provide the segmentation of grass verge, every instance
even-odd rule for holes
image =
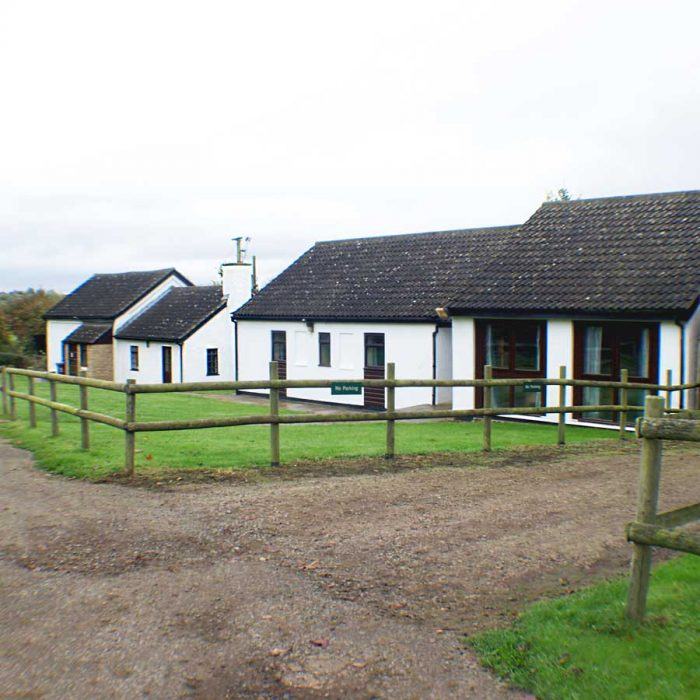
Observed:
[[[17,422],[0,423],[0,435],[33,452],[40,466],[55,473],[77,478],[100,479],[123,469],[124,436],[121,430],[91,422],[91,450],[80,450],[80,420],[65,414],[59,414],[60,436],[50,438],[49,410],[36,406],[37,429],[28,428],[28,403],[17,399]],[[137,433],[137,469],[237,469],[269,465],[269,426],[239,426],[204,430]],[[281,452],[283,462],[351,457],[383,456],[385,445],[385,423],[348,424],[281,425]],[[406,454],[427,454],[435,452],[471,452],[480,450],[482,442],[482,422],[433,421],[418,423],[398,423],[396,429],[396,452]],[[137,396],[137,420],[183,419],[267,413],[267,408],[258,404],[236,402],[214,397],[191,394],[147,394]],[[493,446],[496,450],[521,446],[554,445],[556,441],[556,426],[537,424],[501,422],[493,426]],[[124,416],[125,400],[124,394],[90,389],[89,409],[119,417]],[[617,438],[615,431],[567,426],[567,443]],[[58,400],[75,406],[79,404],[77,387],[60,384]],[[45,383],[37,382],[37,394],[48,397],[48,388]],[[20,391],[24,390],[21,379],[17,383]]]
[[[628,577],[597,585],[565,598],[540,602],[527,609],[511,628],[489,631],[468,639],[467,643],[476,650],[484,664],[514,685],[545,699],[574,699],[641,698],[658,700],[699,698],[700,692],[700,557],[685,556],[655,567],[650,590],[647,621],[639,626],[624,620]]]

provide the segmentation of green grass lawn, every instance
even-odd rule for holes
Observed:
[[[597,585],[569,597],[538,603],[526,611],[510,629],[486,632],[467,641],[476,649],[484,663],[517,686],[534,693],[538,698],[593,700],[631,698],[667,700],[696,699],[700,696],[700,557],[686,556],[659,566],[654,570],[650,589],[647,621],[639,626],[626,621],[623,616],[628,582],[627,578]]]
[[[81,478],[98,478],[123,469],[124,433],[112,427],[91,423],[91,448],[88,453],[81,450],[79,420],[66,414],[59,414],[60,434],[57,438],[50,438],[49,410],[40,406],[36,407],[38,425],[36,429],[28,429],[28,402],[17,400],[18,422],[0,424],[0,434],[34,453],[40,465],[53,472]],[[137,433],[137,468],[247,468],[269,464],[269,426],[240,426],[204,430]],[[382,456],[385,444],[385,423],[281,425],[281,456],[283,462],[354,456]],[[482,431],[481,422],[432,421],[421,423],[398,423],[396,429],[396,448],[398,453],[422,454],[440,451],[472,451],[481,449]],[[188,394],[144,394],[137,397],[137,420],[169,420],[267,413],[267,407],[220,400],[212,397]],[[494,425],[492,443],[494,449],[556,443],[556,426],[504,422]],[[124,417],[125,396],[119,393],[90,389],[89,409],[119,417]],[[618,437],[614,431],[567,426],[567,441],[572,443]],[[58,401],[75,406],[79,404],[77,386],[58,385]],[[48,385],[38,381],[37,393],[48,398]],[[25,391],[26,384],[23,378],[16,377],[17,390]]]

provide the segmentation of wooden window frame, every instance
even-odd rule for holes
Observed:
[[[660,326],[659,322],[600,320],[580,320],[574,322],[574,378],[604,381],[620,381],[620,364],[619,329],[623,327],[649,330],[649,364],[648,368],[649,376],[629,375],[629,381],[654,384],[658,383],[659,371],[659,352]],[[602,326],[612,331],[615,341],[612,347],[611,372],[604,374],[585,373],[583,369],[584,365],[584,345],[585,328],[590,326]],[[598,418],[587,418],[586,414],[578,413],[573,416],[579,420],[608,424],[616,422],[618,416],[614,415],[611,421]],[[583,397],[583,387],[574,387],[574,405],[582,405]],[[613,403],[617,404],[619,397],[618,390],[613,390]]]
[[[130,345],[130,371],[139,371],[139,347],[136,345]]]
[[[219,376],[219,348],[206,348],[206,376]]]
[[[546,378],[547,358],[547,321],[540,319],[524,319],[488,318],[488,319],[475,319],[475,377],[483,380],[487,354],[486,341],[486,328],[488,324],[498,323],[510,325],[513,330],[509,345],[509,368],[493,368],[492,372],[493,378],[515,378],[519,379],[538,378]],[[514,334],[518,327],[531,326],[539,326],[539,370],[523,369],[515,369],[515,362],[516,344],[513,340]],[[477,387],[475,392],[476,408],[483,408],[483,388]],[[511,407],[514,404],[515,387],[510,387],[509,395]],[[542,406],[546,406],[546,390],[544,386],[541,393],[541,400]],[[508,408],[504,407],[505,414]]]
[[[318,337],[318,346],[319,356],[318,363],[319,367],[331,367],[332,362],[331,357],[331,332],[319,332]],[[328,349],[328,359],[327,363],[323,361],[323,349],[326,345]]]
[[[272,361],[287,362],[286,352],[287,353],[286,331],[276,330],[272,330],[270,335],[271,349],[271,354],[270,356]],[[276,336],[280,336],[283,340],[284,354],[284,358],[275,358],[275,345],[280,343],[277,341],[276,343]]]
[[[372,332],[364,334],[364,366],[367,368],[371,368],[376,369],[381,368],[383,369],[386,365],[386,340],[385,333],[376,333]],[[384,361],[382,365],[370,365],[368,362],[368,347],[381,347]],[[381,337],[381,344],[372,342],[369,340],[373,337]]]

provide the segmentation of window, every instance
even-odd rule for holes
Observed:
[[[88,356],[87,345],[81,343],[80,348],[80,367],[88,367]]]
[[[331,337],[329,332],[321,332],[319,335],[319,366],[326,367],[331,367]]]
[[[546,327],[544,321],[530,320],[490,320],[477,322],[477,358],[476,377],[483,378],[483,365],[492,365],[494,378],[513,378],[544,377],[546,332]],[[492,388],[492,399],[494,407],[536,407],[544,405],[544,390],[531,391],[522,386],[518,387],[501,386]],[[483,390],[477,390],[477,406],[483,406]]]
[[[365,335],[365,367],[384,367],[385,363],[385,353],[384,334],[369,333]]]
[[[286,331],[271,331],[271,342],[272,346],[271,353],[271,359],[274,361],[286,361]]]
[[[619,380],[623,369],[628,371],[630,380],[642,383],[656,383],[658,378],[658,324],[646,324],[634,322],[576,322],[575,327],[575,377],[579,379],[608,380]],[[610,405],[617,404],[619,397],[616,389],[605,387],[577,387],[574,391],[575,403],[585,405]],[[617,416],[608,410],[594,413],[579,414],[581,419],[615,421]],[[646,390],[628,390],[628,400],[631,405],[643,405]],[[626,415],[631,424],[639,414],[631,411]]]
[[[130,367],[131,371],[138,371],[139,367],[139,350],[138,346],[133,346],[133,344],[130,348]]]
[[[219,374],[219,367],[218,348],[210,348],[206,350],[206,358],[207,376],[215,376]]]

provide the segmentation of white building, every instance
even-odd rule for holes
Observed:
[[[190,286],[191,282],[173,268],[163,270],[130,272],[94,275],[68,295],[45,314],[47,345],[47,370],[76,375],[80,368],[86,368],[90,377],[110,380],[114,378],[113,332],[147,308],[174,287]]]
[[[523,226],[466,230],[322,242],[311,249],[235,313],[239,379],[265,378],[271,358],[279,361],[282,377],[303,379],[318,378],[341,380],[384,376],[386,362],[395,362],[398,378],[480,378],[485,364],[491,364],[496,377],[534,378],[557,377],[562,365],[570,378],[616,380],[625,368],[633,382],[664,383],[669,369],[674,383],[694,381],[698,374],[697,350],[700,333],[700,191],[546,203]],[[399,408],[418,404],[452,402],[456,409],[482,406],[480,392],[472,389],[398,389],[396,399]],[[496,391],[495,402],[506,409],[510,406],[558,404],[558,388],[546,390],[505,389]],[[289,397],[375,407],[384,406],[383,391],[367,391],[364,396],[332,396],[329,389],[290,390]],[[619,398],[614,390],[586,388],[566,392],[569,404],[616,404]],[[694,395],[675,396],[675,405],[695,403]],[[615,421],[616,415],[585,415],[586,420]],[[629,392],[630,403],[643,404],[643,392]]]

